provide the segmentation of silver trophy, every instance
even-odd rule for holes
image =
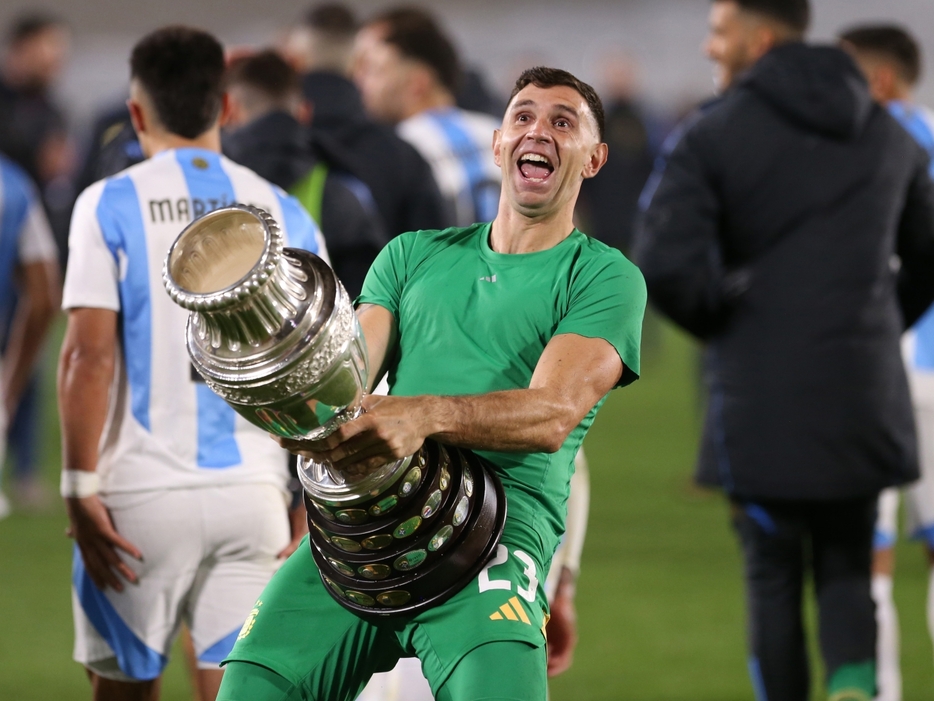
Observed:
[[[190,312],[186,344],[194,367],[208,385],[248,421],[282,438],[322,439],[361,413],[369,375],[365,341],[348,295],[326,262],[308,251],[283,247],[283,236],[276,222],[267,212],[244,204],[217,209],[190,224],[172,244],[164,264],[163,281],[171,299]],[[506,503],[502,488],[489,463],[468,451],[428,441],[416,454],[387,464],[363,476],[345,474],[328,463],[299,459],[298,475],[305,493],[312,553],[329,593],[343,606],[362,614],[390,615],[414,613],[451,597],[482,569],[498,542],[504,524]]]

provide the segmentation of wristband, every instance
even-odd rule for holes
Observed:
[[[96,472],[80,470],[71,470],[63,469],[61,473],[60,490],[62,498],[83,498],[95,495],[99,492],[100,479]]]

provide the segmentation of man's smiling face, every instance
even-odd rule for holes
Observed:
[[[562,85],[544,88],[531,84],[519,91],[508,106],[501,129],[495,132],[493,141],[494,159],[503,171],[503,197],[509,200],[518,212],[531,216],[542,216],[575,201],[583,178],[593,177],[606,160],[607,146],[600,142],[596,121],[584,97],[573,88]]]

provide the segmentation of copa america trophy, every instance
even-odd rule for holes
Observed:
[[[171,299],[190,312],[186,336],[192,364],[208,385],[248,421],[276,435],[294,439],[322,439],[361,413],[369,375],[365,341],[348,295],[327,263],[308,251],[286,248],[278,225],[267,212],[244,204],[218,209],[192,222],[172,244],[164,264],[163,281]],[[506,497],[488,462],[468,451],[427,441],[416,454],[385,465],[362,477],[343,473],[327,463],[300,458],[298,473],[305,495],[312,553],[328,592],[344,607],[364,615],[412,614],[453,596],[482,569],[498,542],[505,521]]]

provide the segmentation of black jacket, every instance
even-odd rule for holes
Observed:
[[[319,204],[320,210],[319,225],[327,246],[333,268],[351,296],[358,295],[369,267],[387,240],[370,193],[359,181],[354,185],[353,178],[335,168],[317,153],[304,128],[289,114],[276,110],[225,136],[223,146],[225,155],[289,192],[320,163],[325,163],[327,170]],[[309,202],[301,202],[308,208]]]
[[[329,159],[364,182],[372,193],[382,217],[385,228],[390,237],[409,231],[444,228],[452,224],[447,216],[441,195],[428,164],[411,145],[399,138],[391,128],[375,123],[366,116],[359,94],[351,82],[335,73],[313,72],[303,77],[303,93],[313,106],[311,133],[315,140],[326,149]]]
[[[839,49],[792,44],[773,49],[687,131],[672,152],[637,237],[635,253],[656,306],[707,344],[707,374],[710,396],[698,473],[700,483],[720,486],[739,497],[791,499],[838,499],[870,495],[881,489],[917,478],[917,452],[911,405],[899,348],[900,333],[934,300],[934,193],[924,152],[884,109],[873,103],[855,64]]]

